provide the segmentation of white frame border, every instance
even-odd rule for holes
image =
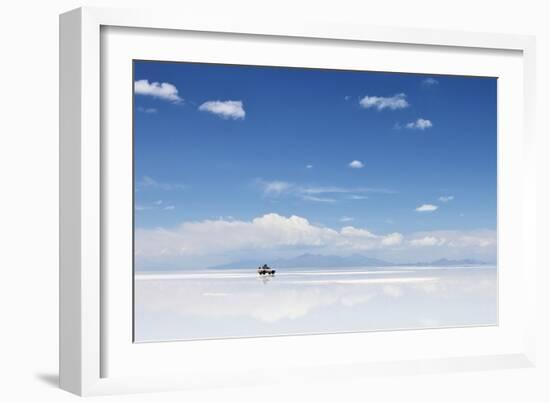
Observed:
[[[536,181],[534,104],[535,100],[535,40],[530,36],[379,27],[306,21],[286,21],[201,18],[197,16],[147,10],[129,10],[94,8],[81,8],[60,15],[60,385],[64,389],[80,395],[90,395],[214,386],[202,384],[198,385],[173,377],[157,379],[129,378],[101,378],[101,337],[100,326],[102,313],[100,278],[101,257],[100,214],[101,159],[100,144],[100,26],[114,26],[296,37],[464,47],[484,49],[518,50],[523,52],[525,101],[524,106],[524,144],[525,172],[523,198],[524,233],[536,234]],[[526,280],[528,314],[527,342],[522,355],[488,356],[355,365],[357,376],[430,372],[462,371],[534,365],[535,337],[536,243],[524,238],[524,270],[530,274]],[[314,379],[338,372],[328,368],[316,367],[307,371],[307,378]],[[294,374],[288,374],[284,381],[289,381]],[[299,374],[303,382],[305,370]]]

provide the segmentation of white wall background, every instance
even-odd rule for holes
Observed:
[[[543,1],[525,0],[518,2],[467,0],[447,2],[441,0],[335,1],[264,0],[260,1],[235,0],[185,1],[152,0],[72,1],[7,0],[0,7],[1,22],[0,101],[0,315],[0,400],[7,402],[58,402],[75,401],[76,397],[57,389],[58,261],[58,14],[81,5],[96,5],[116,7],[179,7],[182,13],[218,14],[228,16],[246,13],[250,18],[266,13],[274,19],[297,18],[312,18],[379,25],[461,29],[479,31],[533,34],[538,38],[538,92],[537,96],[539,140],[539,265],[550,270],[550,262],[547,243],[549,236],[543,229],[549,224],[550,186],[548,163],[542,161],[547,155],[550,143],[545,127],[549,105],[545,97],[550,87],[550,36],[549,13]],[[542,307],[550,307],[548,272],[543,272],[540,277],[539,308],[539,366],[534,369],[389,378],[379,377],[328,384],[305,384],[300,387],[271,387],[92,398],[99,401],[138,402],[176,401],[201,402],[227,401],[252,402],[299,401],[344,402],[385,401],[462,402],[506,401],[550,402],[550,338],[549,313]]]

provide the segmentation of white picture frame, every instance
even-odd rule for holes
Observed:
[[[82,8],[60,15],[60,381],[61,388],[80,395],[90,395],[279,382],[290,382],[385,374],[389,375],[533,366],[535,362],[535,297],[537,266],[534,249],[536,235],[534,134],[535,38],[527,36],[358,26],[311,21],[215,20],[148,10],[121,10],[97,8]],[[503,84],[499,95],[499,326],[473,329],[448,329],[243,339],[141,344],[137,347],[128,336],[132,301],[128,285],[131,281],[124,270],[113,271],[110,242],[126,242],[120,224],[111,224],[111,209],[124,209],[124,198],[113,194],[109,183],[123,178],[127,171],[115,168],[109,161],[113,154],[124,157],[125,142],[113,142],[108,134],[113,125],[128,123],[121,115],[118,122],[111,121],[107,104],[120,99],[125,110],[127,105],[114,85],[112,90],[101,75],[125,74],[127,62],[137,54],[169,59],[174,45],[186,33],[193,33],[187,49],[193,49],[194,60],[204,57],[211,61],[227,62],[230,56],[216,53],[216,44],[238,38],[244,48],[234,47],[241,60],[269,64],[268,50],[248,53],[246,47],[268,41],[275,47],[315,44],[337,51],[348,44],[355,49],[346,60],[353,64],[363,46],[394,47],[396,53],[387,60],[398,58],[400,52],[422,52],[427,56],[423,62],[430,73],[488,74],[501,71]],[[211,52],[193,45],[192,40],[214,34]],[[477,61],[457,67],[456,61],[467,54]],[[299,63],[319,64],[314,51]],[[440,62],[431,52],[447,52],[449,60]],[[404,71],[418,72],[422,67],[411,61]],[[141,31],[141,45],[126,46]],[[372,68],[392,70],[382,63]],[[106,39],[105,33],[114,32],[112,39]],[[114,199],[123,201],[117,206],[112,204]],[[358,347],[374,344],[376,348]],[[118,50],[110,54],[107,47]],[[114,64],[105,63],[110,56]],[[114,301],[113,292],[121,296]],[[153,29],[156,36],[148,39]]]

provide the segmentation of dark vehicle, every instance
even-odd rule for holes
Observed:
[[[259,275],[269,275],[273,276],[275,274],[276,270],[271,268],[266,264],[262,265],[264,266],[258,267],[258,269],[257,270]]]

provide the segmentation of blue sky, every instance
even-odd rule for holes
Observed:
[[[193,261],[219,262],[255,252],[288,256],[303,252],[364,253],[398,260],[431,257],[467,257],[494,258],[496,247],[496,111],[497,79],[485,78],[287,68],[151,62],[134,62],[134,92],[135,226],[139,232],[137,250],[148,261],[162,266],[169,255],[172,263],[184,266]],[[223,240],[230,234],[250,241],[228,245]],[[480,244],[467,246],[464,241],[475,237]],[[266,231],[277,238],[271,246]],[[204,232],[221,239],[200,238]],[[307,221],[289,221],[294,216]]]

